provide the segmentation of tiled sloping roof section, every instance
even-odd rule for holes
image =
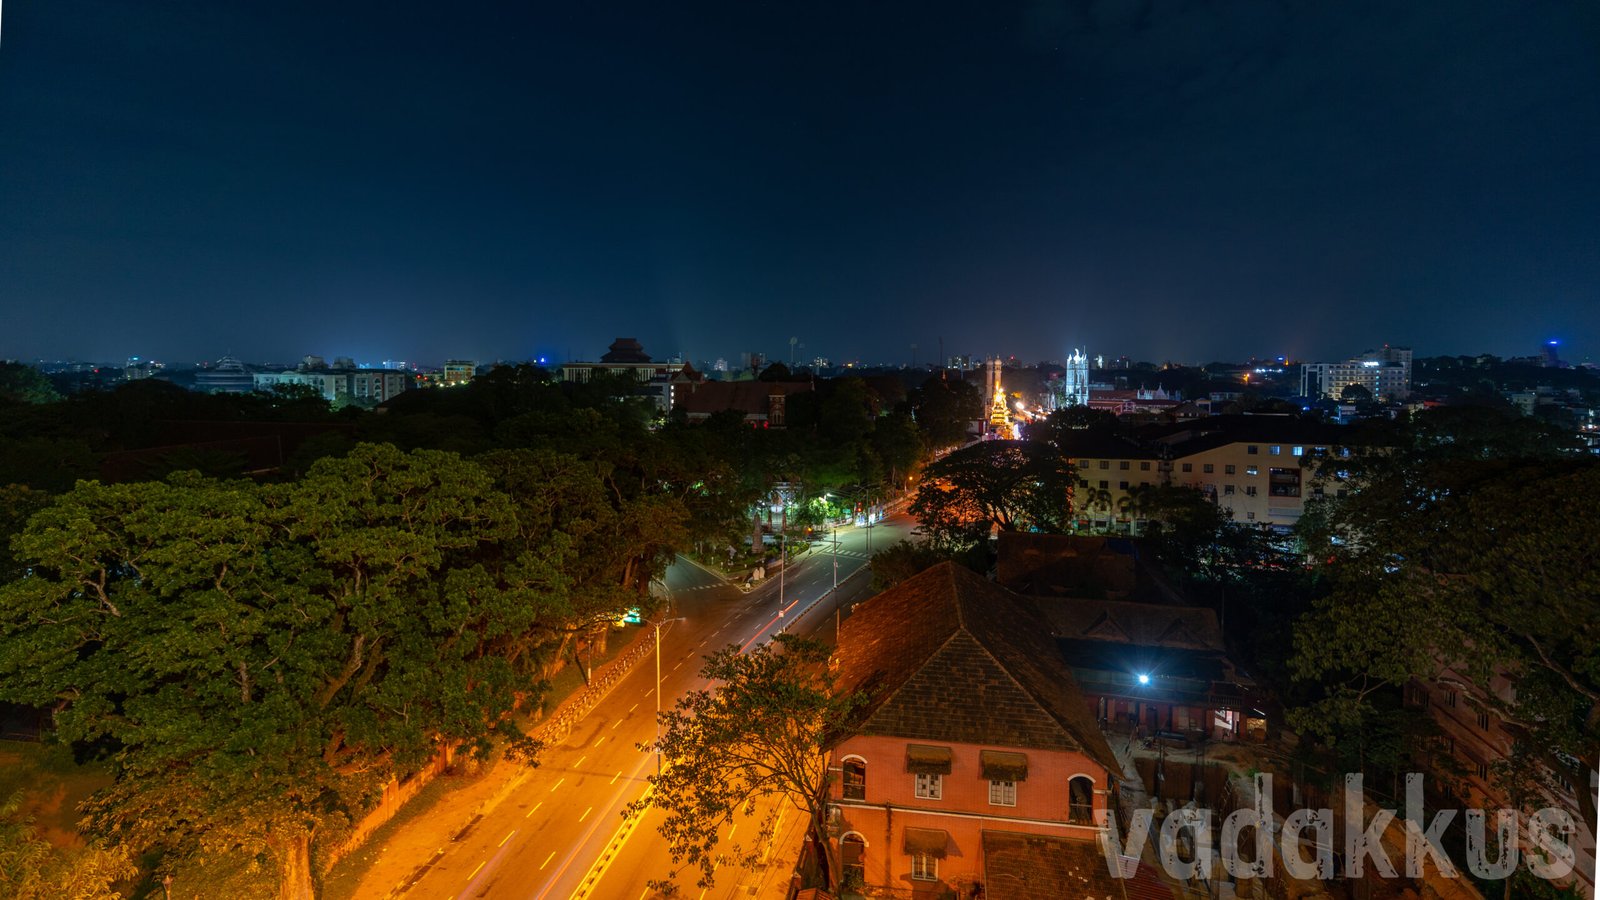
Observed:
[[[726,382],[703,381],[686,387],[675,394],[675,404],[689,414],[712,414],[732,409],[747,414],[765,414],[769,412],[770,398],[775,395],[789,395],[812,390],[810,382],[762,382],[758,381]]]
[[[1120,770],[1043,621],[1022,598],[953,563],[942,563],[865,602],[845,624],[836,656],[840,687],[869,694],[857,731],[927,741],[1080,750],[1115,773]]]
[[[1007,588],[1022,594],[1047,595],[1074,593],[1073,589],[1088,581],[1125,597],[1135,589],[1139,573],[1133,545],[1128,542],[1096,537],[1048,535],[1022,532],[1002,532],[999,538],[996,568],[997,581]]]
[[[1123,601],[1070,598],[1034,598],[1038,608],[1057,636],[1064,638],[1099,640],[1138,646],[1169,647],[1222,651],[1224,647],[1215,612],[1206,608]]]
[[[1112,877],[1097,844],[1092,842],[995,831],[983,831],[985,899],[990,900],[1124,900],[1125,895],[1121,881]]]

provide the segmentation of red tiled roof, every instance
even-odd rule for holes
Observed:
[[[1225,649],[1215,613],[1207,608],[1136,602],[1070,598],[1039,598],[1038,607],[1059,637],[1113,642],[1138,646],[1221,651]]]
[[[985,899],[993,900],[1124,900],[1124,880],[1113,878],[1096,842],[987,830],[982,834]],[[1171,900],[1169,893],[1162,900]]]
[[[675,406],[690,415],[709,415],[728,410],[734,410],[747,414],[765,415],[769,412],[770,398],[775,395],[787,396],[794,393],[812,391],[810,382],[777,382],[743,381],[735,382],[703,381],[679,388],[674,394]]]
[[[928,741],[1081,751],[1113,772],[1121,771],[1044,622],[1026,600],[957,565],[944,562],[862,603],[844,624],[835,657],[841,689],[862,691],[868,696],[856,732]]]
[[[1168,585],[1158,570],[1143,560],[1141,542],[1135,539],[1074,535],[1055,535],[1018,532],[1001,532],[997,547],[996,580],[1006,588],[1022,595],[1046,597],[1093,597],[1163,603],[1183,603],[1182,597]]]

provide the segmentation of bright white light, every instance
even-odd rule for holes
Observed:
[[[1137,675],[1137,680],[1140,685],[1148,685],[1150,681],[1150,675],[1141,673]]]

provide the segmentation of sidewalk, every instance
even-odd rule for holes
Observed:
[[[758,898],[762,900],[786,900],[793,875],[800,861],[807,829],[807,819],[803,812],[786,807],[777,826],[764,864],[742,873],[731,896]]]

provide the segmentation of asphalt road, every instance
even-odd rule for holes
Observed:
[[[637,748],[655,736],[655,664],[646,658],[579,723],[565,742],[544,748],[539,767],[520,775],[509,794],[446,847],[423,877],[401,895],[406,898],[452,900],[471,898],[636,898],[648,895],[647,881],[664,877],[671,869],[666,845],[655,829],[658,812],[637,819],[635,828],[625,831],[624,807],[642,795],[655,768],[655,757]],[[678,620],[661,628],[660,672],[663,709],[678,697],[705,684],[699,673],[701,656],[731,644],[747,649],[783,630],[833,639],[836,598],[841,609],[870,595],[866,529],[847,527],[838,532],[837,575],[841,589],[834,595],[834,555],[829,544],[819,544],[783,578],[782,595],[776,577],[747,595],[681,558],[665,576]],[[870,529],[874,550],[907,536],[915,523],[900,515]],[[719,877],[715,891],[703,896],[730,897],[738,890],[738,877]],[[686,897],[702,896],[692,876],[679,878]]]

